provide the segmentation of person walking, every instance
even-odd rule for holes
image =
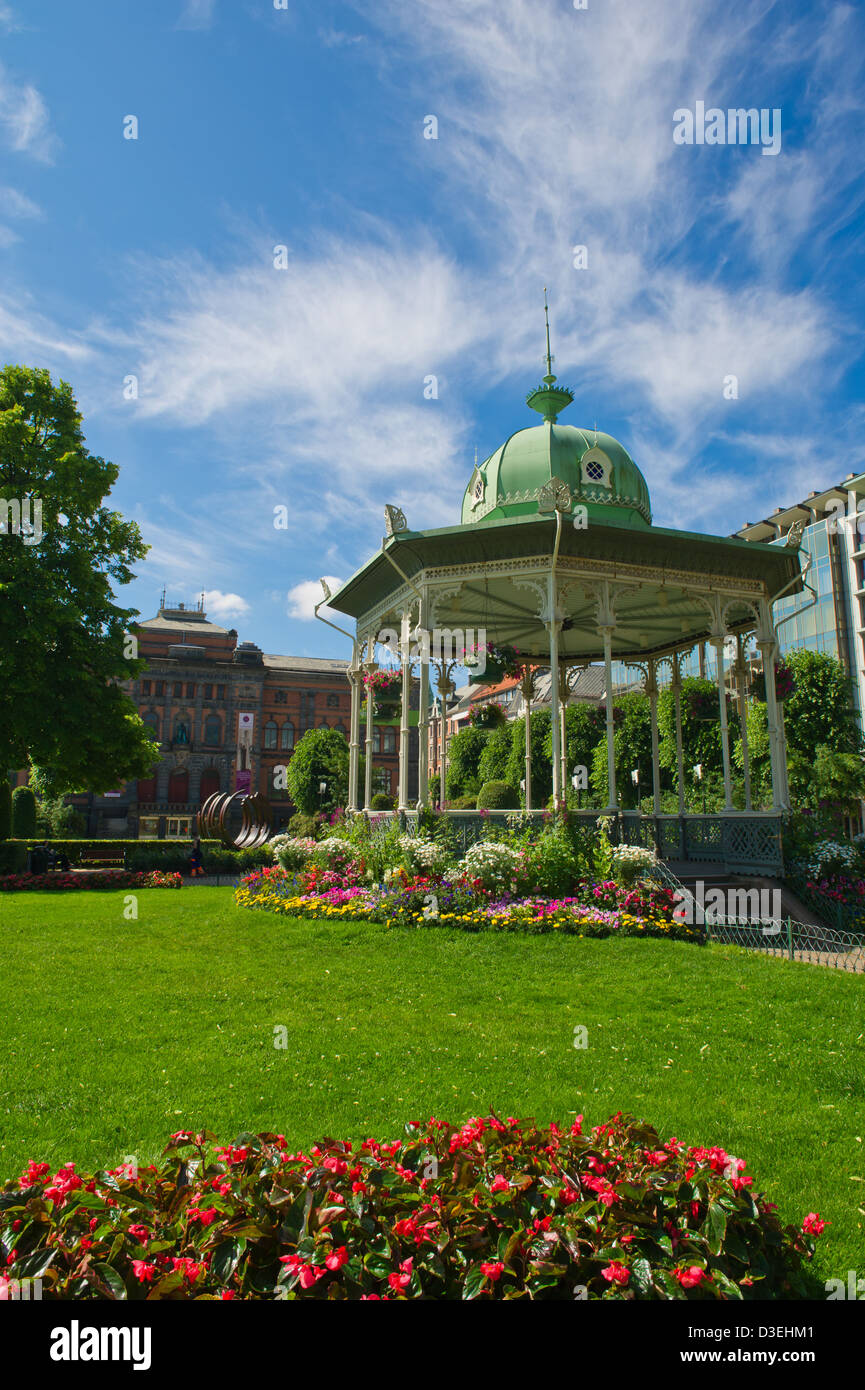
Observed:
[[[189,859],[191,877],[204,876],[203,862],[200,839],[199,837],[195,837]]]

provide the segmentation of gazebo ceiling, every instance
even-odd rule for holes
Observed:
[[[602,655],[596,616],[596,587],[608,579],[617,593],[613,656],[643,657],[708,638],[711,615],[693,591],[722,593],[730,632],[755,624],[745,601],[769,598],[783,588],[791,594],[802,590],[798,550],[657,527],[631,528],[596,519],[584,530],[577,530],[565,517],[556,568],[560,615],[564,616],[559,655],[566,661],[592,660]],[[539,660],[549,659],[549,636],[539,615],[542,597],[539,586],[548,584],[556,533],[555,518],[534,515],[426,531],[401,531],[383,542],[382,549],[329,600],[330,606],[356,619],[361,629],[392,625],[391,599],[404,602],[413,595],[395,566],[416,586],[427,585],[435,611],[428,624],[446,629],[485,628],[488,641],[511,644]]]

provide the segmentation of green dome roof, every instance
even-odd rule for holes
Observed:
[[[651,524],[650,494],[643,475],[623,446],[609,434],[559,424],[547,418],[544,423],[517,431],[485,461],[475,467],[463,497],[462,524],[536,513],[538,492],[553,476],[568,484],[574,503],[584,505],[591,516],[619,525],[643,527]]]

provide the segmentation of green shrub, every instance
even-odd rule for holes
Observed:
[[[449,800],[449,809],[460,810],[475,810],[477,803],[477,794],[470,794]]]
[[[478,809],[518,809],[520,804],[519,794],[510,784],[504,781],[489,781],[483,785],[478,795],[476,805]]]
[[[29,787],[19,786],[13,791],[11,801],[11,830],[12,838],[25,839],[33,837],[36,832],[37,806],[35,795]]]
[[[508,723],[492,730],[482,751],[478,767],[478,776],[481,787],[486,782],[496,780],[508,781],[507,774],[514,725]]]
[[[0,776],[0,841],[8,839],[11,832],[11,787],[6,777]]]
[[[16,841],[5,840],[0,842],[0,874],[18,874],[26,872],[27,862],[27,848],[26,844]]]
[[[319,820],[315,815],[297,811],[290,819],[288,828],[291,835],[297,838],[316,838],[319,826]]]
[[[370,802],[370,809],[374,811],[392,810],[394,805],[392,797],[381,790],[373,795]]]
[[[584,1135],[581,1119],[541,1128],[531,1119],[472,1118],[460,1126],[437,1120],[408,1122],[403,1140],[382,1145],[370,1139],[358,1147],[326,1137],[313,1147],[313,1161],[282,1135],[241,1133],[233,1144],[218,1146],[210,1134],[181,1131],[170,1139],[157,1165],[89,1174],[30,1161],[20,1178],[7,1181],[0,1202],[0,1243],[7,1256],[3,1277],[11,1281],[40,1275],[47,1300],[232,1298],[250,1300],[296,1299],[563,1300],[743,1301],[812,1299],[825,1293],[806,1267],[825,1223],[813,1212],[798,1226],[784,1224],[738,1160],[719,1147],[690,1147],[621,1112]]]

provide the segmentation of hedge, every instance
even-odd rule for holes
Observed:
[[[24,839],[32,837],[36,834],[37,806],[35,795],[29,787],[19,786],[12,792],[12,817],[11,838]]]
[[[26,871],[27,861],[27,847],[25,843],[0,839],[0,874],[19,874]]]
[[[494,780],[487,782],[482,786],[477,798],[477,809],[518,809],[520,805],[520,798],[518,792],[506,781]]]
[[[0,841],[5,841],[11,833],[11,786],[4,776],[0,776]]]
[[[181,1131],[171,1137],[159,1165],[118,1167],[80,1176],[69,1162],[53,1174],[49,1164],[33,1162],[0,1193],[0,1297],[7,1297],[11,1281],[40,1278],[43,1300],[244,1299],[394,1300],[694,1300],[804,1299],[823,1293],[806,1265],[825,1222],[810,1212],[800,1226],[784,1225],[745,1172],[746,1163],[717,1147],[690,1147],[676,1138],[663,1142],[651,1125],[620,1113],[584,1135],[581,1115],[565,1128],[492,1115],[455,1126],[439,1119],[409,1121],[402,1140],[362,1143],[325,1139],[296,1153],[281,1134],[240,1134],[233,1144],[216,1145],[212,1134]]]

